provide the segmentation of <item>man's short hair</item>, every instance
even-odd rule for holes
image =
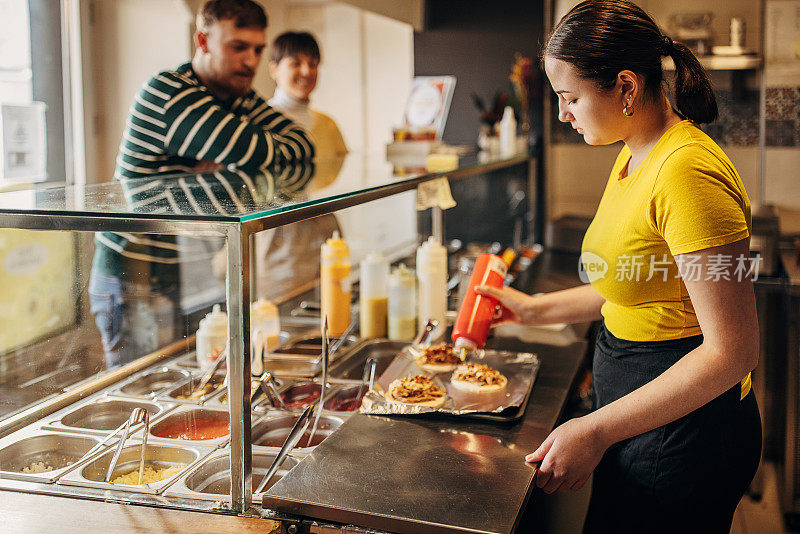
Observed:
[[[320,50],[316,39],[309,32],[285,32],[276,37],[270,48],[270,62],[279,63],[284,57],[294,57],[300,54],[304,54],[318,61],[321,59]]]
[[[268,23],[266,14],[261,6],[252,0],[208,0],[199,11],[196,20],[197,30],[206,33],[210,26],[222,20],[233,20],[236,28],[258,28],[265,29]]]

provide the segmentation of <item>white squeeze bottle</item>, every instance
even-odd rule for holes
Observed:
[[[389,274],[389,263],[380,253],[371,253],[361,262],[360,273],[360,333],[363,338],[385,337],[387,332],[388,290]]]
[[[417,249],[417,276],[419,285],[418,312],[419,323],[423,324],[430,319],[436,319],[439,323],[439,337],[445,333],[445,319],[447,308],[447,257],[446,248],[437,241],[436,237],[432,236]]]
[[[196,355],[197,361],[201,368],[210,366],[215,361],[217,356],[226,348],[228,340],[228,334],[227,330],[228,322],[226,313],[222,312],[219,304],[215,304],[212,311],[199,321],[199,327],[196,334]]]
[[[510,106],[506,106],[501,120],[499,126],[499,134],[500,154],[504,157],[508,157],[516,154],[517,150],[516,144],[517,142],[517,124],[515,119],[513,110]]]
[[[392,273],[389,279],[388,314],[388,338],[392,340],[408,341],[413,340],[417,333],[416,320],[417,309],[416,300],[416,280],[414,271],[407,268],[405,264],[400,264]]]

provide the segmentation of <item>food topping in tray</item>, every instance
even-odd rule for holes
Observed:
[[[187,466],[183,465],[178,465],[167,467],[155,467],[151,465],[145,465],[143,470],[142,483],[145,484],[157,483],[167,479],[177,474]],[[116,477],[111,480],[112,484],[138,485],[139,479],[139,469],[137,468],[128,473]]]
[[[229,421],[225,419],[206,417],[198,417],[188,420],[181,420],[165,425],[160,425],[152,431],[154,436],[165,438],[188,440],[204,440],[224,437],[230,434],[230,428]]]
[[[45,453],[38,461],[34,461],[22,468],[20,472],[28,474],[37,474],[64,468],[74,463],[78,458],[54,453]]]
[[[184,388],[184,391],[176,396],[176,398],[181,399],[198,399],[203,397],[215,391],[221,384],[208,383],[203,387],[189,390],[188,388]]]
[[[303,408],[320,398],[321,392],[321,385],[312,383],[294,385],[281,395],[287,409],[296,409]]]
[[[436,407],[440,407],[444,404],[446,392],[435,384],[430,378],[420,375],[416,375],[401,379],[397,379],[390,384],[385,396],[389,401],[426,406]]]
[[[492,411],[502,405],[505,399],[508,379],[499,372],[483,364],[466,363],[458,367],[451,377],[450,394],[457,406],[463,409],[473,409],[483,411]]]

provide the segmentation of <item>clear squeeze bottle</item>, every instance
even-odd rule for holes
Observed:
[[[331,337],[341,336],[349,328],[351,317],[351,284],[349,279],[351,266],[349,248],[336,230],[331,237],[321,246],[321,317],[322,323],[327,316],[329,333]]]
[[[196,359],[201,368],[206,367],[212,364],[220,353],[226,348],[228,340],[228,333],[227,329],[228,325],[227,314],[222,311],[219,304],[215,304],[211,312],[199,321],[199,327],[196,333]]]
[[[417,312],[416,301],[416,281],[414,271],[407,268],[405,264],[400,264],[392,273],[389,280],[388,313],[388,339],[408,341],[414,339],[416,332],[416,316]]]
[[[363,338],[385,337],[387,332],[388,290],[389,280],[389,264],[381,253],[372,253],[361,263],[360,272],[360,333]]]
[[[507,265],[500,257],[490,254],[481,254],[477,259],[462,303],[452,332],[452,339],[456,349],[462,349],[470,351],[484,346],[491,324],[497,302],[497,299],[475,293],[474,286],[485,285],[500,288],[503,284],[507,270]]]
[[[440,326],[439,332],[444,332],[446,325],[445,320],[447,308],[447,255],[445,247],[437,241],[436,237],[432,236],[417,249],[417,276],[419,284],[418,313],[419,323],[423,324],[430,319],[436,319]]]

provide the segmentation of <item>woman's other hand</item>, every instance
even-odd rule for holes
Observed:
[[[537,450],[526,456],[525,461],[531,463],[540,462],[534,483],[546,493],[563,490],[578,490],[583,486],[600,461],[608,445],[591,422],[590,415],[580,418],[572,419],[557,427],[545,440]]]
[[[497,299],[500,305],[498,311],[493,319],[493,325],[509,322],[524,324],[532,324],[534,317],[531,302],[534,298],[529,295],[508,287],[496,288],[489,286],[476,286],[475,291],[477,294]]]

